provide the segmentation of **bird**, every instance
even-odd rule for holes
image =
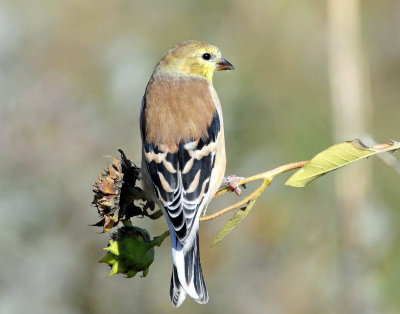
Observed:
[[[178,43],[166,53],[156,66],[146,87],[141,106],[140,123],[142,146],[142,183],[144,191],[162,210],[170,230],[173,266],[170,287],[170,298],[173,305],[178,308],[188,295],[200,304],[206,304],[209,299],[200,261],[199,246],[199,221],[201,213],[204,212],[223,181],[226,164],[225,144],[222,111],[220,101],[212,83],[214,71],[233,70],[234,66],[222,56],[219,48],[203,41],[191,40]]]

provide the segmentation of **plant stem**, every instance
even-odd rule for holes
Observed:
[[[246,178],[238,182],[239,186],[247,183],[256,181],[263,180],[263,183],[253,192],[248,196],[242,200],[219,211],[213,214],[200,218],[200,222],[208,221],[216,218],[228,212],[238,208],[242,207],[249,202],[254,198],[262,194],[263,190],[266,188],[265,183],[266,180],[272,181],[273,178],[281,174],[294,169],[302,168],[308,161],[301,161],[283,165],[276,168],[263,173],[257,174],[253,176]],[[230,191],[232,191],[231,187],[228,186],[221,189],[215,194],[214,198],[219,197]]]

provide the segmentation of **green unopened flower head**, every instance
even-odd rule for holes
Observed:
[[[154,246],[159,246],[162,242],[170,233],[166,232],[162,235],[151,240],[147,230],[133,226],[127,226],[117,230],[117,232],[113,234],[111,239],[107,248],[103,248],[109,252],[98,262],[107,263],[112,267],[111,273],[107,277],[120,273],[124,274],[128,277],[134,277],[136,273],[142,271],[144,276],[146,276],[154,259]]]

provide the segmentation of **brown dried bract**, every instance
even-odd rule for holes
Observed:
[[[147,197],[144,191],[138,185],[140,173],[140,168],[127,159],[123,151],[119,150],[121,157],[120,159],[113,157],[109,166],[93,185],[94,198],[92,204],[97,207],[98,212],[102,219],[92,226],[97,226],[102,227],[105,233],[117,225],[120,220],[130,220],[130,218],[137,216],[146,216],[152,219],[156,219],[160,217],[160,213],[156,212],[151,214],[148,213],[148,209],[154,211],[154,204]],[[142,201],[136,206],[135,201]]]
[[[119,219],[120,205],[120,199],[123,183],[124,174],[122,170],[122,161],[113,157],[110,165],[94,184],[93,186],[94,198],[92,204],[96,206],[99,214],[103,218],[93,226],[103,226],[103,231],[107,232],[118,223]]]

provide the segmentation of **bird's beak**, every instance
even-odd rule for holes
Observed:
[[[215,71],[229,70],[233,70],[235,69],[233,65],[228,61],[225,58],[221,57],[216,63]]]

